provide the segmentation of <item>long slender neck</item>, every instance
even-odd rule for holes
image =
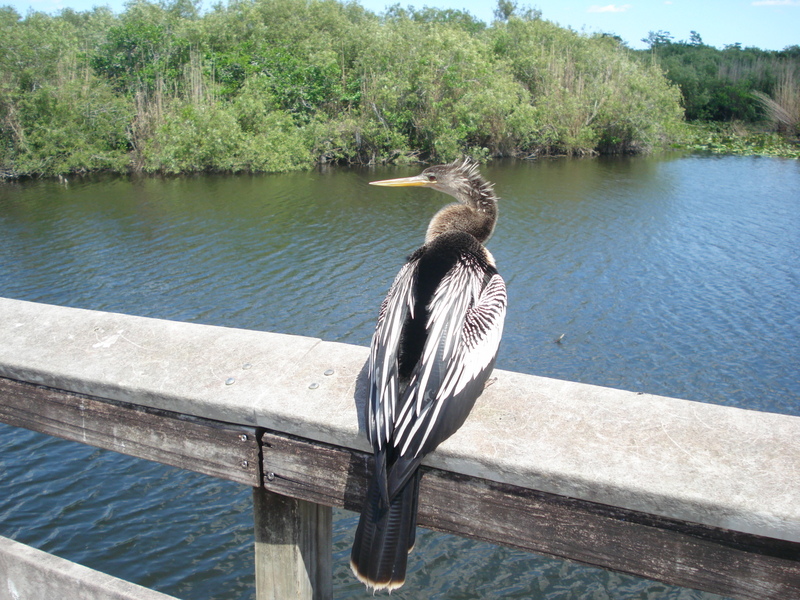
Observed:
[[[495,201],[479,208],[474,208],[466,204],[455,203],[446,206],[435,215],[429,224],[426,235],[426,243],[429,243],[438,236],[451,231],[462,231],[470,234],[480,242],[485,243],[493,232],[497,217],[497,206]]]
[[[460,203],[447,205],[434,216],[429,225],[426,236],[426,243],[430,243],[437,236],[450,231],[462,231],[472,234],[480,243],[485,243],[491,235],[494,229],[498,215],[498,199],[493,190],[493,186],[478,176],[474,176],[459,186],[439,189],[455,197]]]

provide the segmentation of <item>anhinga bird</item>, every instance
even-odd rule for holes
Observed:
[[[483,245],[493,232],[498,212],[493,185],[481,178],[476,161],[465,159],[450,164],[430,167],[416,177],[370,182],[379,186],[425,186],[447,193],[460,201],[442,208],[429,223],[424,245],[413,253],[397,275],[381,307],[372,341],[368,367],[369,391],[366,420],[368,437],[375,454],[374,471],[356,533],[351,556],[351,566],[356,576],[369,587],[392,590],[404,584],[408,552],[414,547],[421,460],[463,424],[493,369],[502,331],[507,301],[505,283],[497,271],[493,257]]]

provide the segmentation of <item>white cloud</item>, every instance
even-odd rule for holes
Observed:
[[[800,0],[759,0],[752,2],[752,6],[800,6]]]
[[[609,5],[605,6],[592,5],[588,10],[588,12],[593,13],[618,13],[625,12],[632,7],[628,4],[618,6],[614,4]]]

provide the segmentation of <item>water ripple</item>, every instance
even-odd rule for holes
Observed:
[[[792,160],[680,158],[675,160],[635,159],[498,164],[485,169],[502,196],[501,219],[489,245],[509,286],[510,305],[498,366],[529,373],[800,416],[800,198],[800,173]],[[428,191],[372,189],[367,180],[407,174],[400,169],[272,176],[126,180],[105,178],[65,187],[38,180],[0,187],[0,295],[28,300],[227,326],[292,333],[364,345],[369,342],[378,306],[406,255],[423,241],[427,220],[447,199]],[[191,473],[0,425],[0,533],[101,570],[183,598],[253,598],[251,490]],[[711,600],[714,596],[422,530],[408,569],[412,583],[392,595],[398,598],[458,598],[611,598]],[[334,581],[336,598],[371,598],[350,574],[347,562],[356,515],[336,510],[334,529]]]

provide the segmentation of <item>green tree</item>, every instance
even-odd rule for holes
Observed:
[[[533,151],[566,152],[572,154],[587,154],[599,149],[609,152],[641,151],[656,145],[681,119],[678,90],[669,85],[657,69],[643,67],[632,58],[628,50],[608,36],[585,37],[544,20],[525,20],[513,19],[493,30],[496,52],[510,61],[515,77],[530,91],[533,116],[528,122],[529,128],[524,146]]]
[[[317,161],[370,162],[416,158],[446,160],[467,152],[480,157],[549,152],[583,153],[642,151],[661,142],[681,117],[676,89],[670,86],[652,60],[633,61],[634,54],[611,36],[584,36],[543,20],[539,11],[504,0],[498,1],[496,22],[488,26],[462,10],[392,6],[379,18],[356,3],[333,0],[231,0],[202,13],[197,0],[132,0],[119,16],[104,8],[85,12],[66,10],[55,16],[32,12],[23,18],[11,8],[0,9],[0,168],[20,174],[112,169],[156,172],[274,170],[301,168]],[[717,97],[720,105],[731,106],[730,89],[709,87],[688,62],[685,79],[694,79],[707,111]],[[744,49],[723,51],[731,55],[722,64],[743,91],[751,80],[733,75],[746,61],[769,59]],[[675,48],[690,45],[670,43],[659,49],[657,61],[674,61]],[[707,51],[699,42],[692,49]]]
[[[9,10],[2,10],[0,20],[0,160],[2,168],[20,174],[50,174],[103,169],[125,169],[131,107],[129,102],[116,96],[105,82],[96,78],[88,65],[88,59],[98,38],[98,30],[109,22],[110,14],[105,9],[85,13],[66,11],[56,18],[42,13],[30,13],[24,18]]]
[[[656,32],[650,31],[647,37],[642,39],[641,41],[648,45],[651,50],[652,50],[671,45],[674,38],[669,32],[661,30]]]
[[[141,0],[129,5],[119,24],[109,28],[105,42],[95,53],[92,59],[92,65],[97,74],[110,80],[121,93],[134,93],[142,89],[152,93],[160,83],[178,81],[185,65],[189,62],[191,45],[181,32],[183,9],[171,10],[162,6]]]
[[[699,34],[693,32],[689,42],[656,43],[657,53],[645,51],[638,53],[644,62],[655,61],[665,72],[668,79],[680,87],[688,120],[723,121],[739,120],[749,122],[757,122],[763,118],[764,112],[758,94],[772,95],[783,72],[788,68],[800,68],[800,57],[793,58],[790,53],[775,53],[752,48],[744,48],[736,44],[727,46],[722,50],[703,44]]]

